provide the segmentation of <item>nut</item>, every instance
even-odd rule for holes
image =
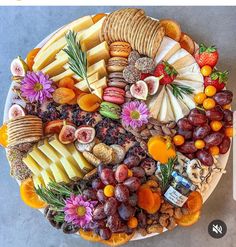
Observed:
[[[94,155],[91,153],[87,151],[85,151],[82,153],[86,160],[90,163],[95,166],[97,166],[102,163],[100,159],[99,159]]]
[[[183,216],[182,212],[180,208],[175,208],[174,213],[174,217],[175,219],[179,219]]]
[[[176,223],[174,217],[170,217],[169,219],[169,223],[167,227],[167,229],[171,231],[172,230],[176,227]]]
[[[163,124],[162,129],[163,133],[168,136],[172,135],[171,134],[171,132],[169,128],[168,128],[164,125]]]
[[[163,231],[163,227],[159,224],[154,224],[152,225],[147,227],[147,231],[149,234],[152,233],[162,233]]]
[[[157,135],[161,135],[162,137],[163,133],[162,130],[158,130],[154,129],[155,130],[150,130],[150,134],[153,136]]]
[[[103,143],[100,143],[96,145],[93,148],[93,153],[98,159],[102,161],[102,163],[107,164],[111,164],[114,159],[115,154],[114,150],[110,147]]]
[[[166,227],[168,226],[169,222],[168,223],[169,215],[167,214],[162,214],[159,219],[159,222],[161,226]]]
[[[150,129],[146,129],[142,130],[140,134],[142,135],[140,136],[147,138],[151,136],[151,134],[149,130]]]

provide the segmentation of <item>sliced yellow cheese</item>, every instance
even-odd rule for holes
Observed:
[[[42,187],[46,187],[45,186],[43,179],[41,175],[37,176],[35,175],[31,178],[33,179],[34,187],[37,189]]]
[[[90,16],[84,16],[84,17],[77,19],[61,28],[61,29],[54,34],[44,45],[41,49],[43,51],[45,50],[55,42],[65,35],[69,30],[71,30],[75,32],[78,32],[84,29],[88,28],[93,25],[92,17]],[[37,55],[36,58],[37,60]]]
[[[42,167],[42,169],[48,169],[50,165],[51,162],[35,145],[32,150],[28,154],[37,162],[40,167]]]
[[[52,77],[51,78],[52,81],[57,82],[66,77],[70,77],[74,75],[75,75],[73,71],[69,69],[67,70],[62,73]]]
[[[65,71],[63,67],[63,66],[65,62],[62,60],[56,60],[54,61],[46,66],[46,67],[42,69],[42,71],[44,74],[48,74],[51,77],[55,76]]]
[[[103,42],[95,47],[87,51],[87,61],[88,65],[91,65],[103,59],[106,61],[110,58],[109,47],[106,41]]]
[[[53,181],[55,182],[55,179],[51,171],[52,170],[46,170],[46,169],[42,171],[41,174],[42,177],[44,182],[45,186],[48,186],[49,183]]]
[[[75,165],[74,162],[71,161],[64,157],[62,157],[61,160],[61,162],[67,174],[71,180],[77,180],[83,177],[84,176],[79,167],[77,166],[79,165]]]
[[[50,168],[52,172],[56,182],[59,183],[69,183],[70,181],[70,180],[65,171],[61,163],[57,162],[59,163],[55,163],[50,166]]]
[[[87,51],[92,48],[96,46],[100,43],[100,34],[102,27],[104,21],[106,17],[104,17],[95,24],[86,30],[86,31],[81,38],[81,47],[83,51]]]
[[[96,81],[92,83],[90,84],[92,85],[90,85],[92,89],[97,89],[102,88],[103,89],[107,87],[107,79],[108,78],[105,77],[101,78],[102,79]]]
[[[103,91],[104,91],[102,87],[100,88],[98,88],[94,89],[93,94],[94,94],[100,98],[102,99],[103,97]]]
[[[34,175],[39,176],[42,170],[42,169],[34,159],[29,155],[28,155],[24,157],[23,157],[22,161],[23,161],[25,165],[29,168]]]
[[[79,82],[76,85],[75,83],[75,87],[76,87],[81,90],[87,92],[89,92],[89,89],[87,83],[91,84],[90,85],[95,82],[99,80],[99,73],[97,72],[95,73],[89,77],[88,78],[88,82],[85,80],[83,80]]]
[[[43,139],[45,140],[39,142],[38,145],[38,149],[48,157],[52,162],[57,163],[60,159],[60,154],[49,144],[47,139]]]
[[[80,168],[84,173],[88,173],[90,171],[94,168],[84,157],[75,147],[74,144],[68,144],[67,147],[71,153],[73,157],[76,161]]]
[[[62,144],[58,139],[57,135],[55,135],[53,136],[48,139],[48,143],[62,156],[66,158],[71,156],[70,152],[69,151],[66,147],[66,145]]]

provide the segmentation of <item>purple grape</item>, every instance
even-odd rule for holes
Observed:
[[[211,154],[204,150],[199,150],[198,152],[197,150],[196,156],[200,161],[203,165],[208,166],[212,166],[214,162],[213,158]]]
[[[119,228],[121,224],[121,220],[118,214],[117,213],[108,217],[106,226],[113,232],[116,232]]]
[[[207,124],[205,124],[205,125],[197,127],[194,131],[193,134],[193,139],[195,140],[200,139],[204,139],[211,131],[211,129],[209,125]]]
[[[113,197],[112,197],[108,199],[104,205],[104,211],[107,216],[115,214],[117,210],[118,205],[117,200]]]
[[[183,130],[185,131],[189,131],[193,129],[193,126],[192,125],[187,118],[181,118],[183,119],[179,119],[177,123],[178,127]]]
[[[93,212],[93,219],[96,220],[100,220],[106,218],[106,215],[104,211],[104,205],[100,204],[97,206],[96,207]]]
[[[103,220],[91,221],[90,224],[90,228],[93,230],[98,228],[102,228],[106,227],[106,224],[104,220],[102,219]]]
[[[224,120],[225,121],[227,125],[232,125],[233,123],[233,112],[227,109],[223,111],[224,115],[223,121]]]
[[[137,205],[138,197],[137,199],[137,195],[138,194],[134,193],[129,197],[128,203],[133,207],[134,207]]]
[[[97,200],[97,195],[95,190],[91,189],[86,189],[83,191],[83,195],[88,199],[95,200]]]
[[[106,202],[107,198],[104,194],[104,193],[103,189],[101,189],[97,191],[97,199],[100,200],[98,201],[103,203]]]
[[[206,115],[209,119],[213,121],[213,120],[220,121],[223,119],[223,113],[221,109],[222,108],[217,106],[214,108],[206,111]]]
[[[145,175],[145,171],[142,167],[138,166],[140,167],[134,167],[130,170],[132,171],[134,177],[143,178]]]
[[[220,154],[224,154],[227,153],[230,147],[231,141],[229,137],[225,136],[222,141],[220,145],[219,144],[219,148]]]
[[[118,166],[115,172],[115,178],[119,183],[122,182],[127,178],[128,174],[128,167],[126,165],[122,164]]]
[[[118,208],[118,212],[120,216],[122,219],[127,221],[128,219],[134,215],[135,211],[135,209],[130,205],[122,203]]]
[[[104,168],[101,172],[100,177],[102,181],[105,185],[112,184],[114,185],[115,184],[115,180],[114,175],[112,170],[108,168]]]
[[[133,192],[137,191],[141,184],[139,179],[136,177],[131,177],[127,179],[126,179],[123,184],[127,187],[128,187],[128,189],[132,192]]]
[[[92,188],[95,190],[103,189],[105,186],[102,182],[100,178],[97,178],[93,180],[92,183]]]
[[[222,141],[224,137],[224,134],[219,132],[215,132],[215,133],[210,134],[207,136],[206,136],[204,140],[207,145],[210,146],[218,146]]]
[[[126,166],[127,165],[128,168],[132,168],[138,166],[141,160],[139,156],[135,155],[131,155],[127,157],[126,158],[123,162]]]
[[[115,191],[115,196],[117,200],[121,202],[125,202],[128,201],[129,196],[129,192],[128,188],[124,185],[122,184],[118,184],[117,186],[116,184]]]
[[[103,228],[99,230],[99,235],[102,239],[106,240],[110,239],[112,234],[109,228]]]
[[[179,130],[177,131],[178,133],[179,134],[183,136],[184,136],[185,140],[188,140],[192,138],[193,132],[190,130],[177,129]]]
[[[189,122],[193,125],[196,126],[200,126],[206,123],[207,122],[207,118],[204,112],[199,110],[195,108],[191,110],[189,115],[188,118]]]

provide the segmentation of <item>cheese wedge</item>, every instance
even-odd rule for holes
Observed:
[[[67,70],[62,73],[57,75],[50,78],[52,81],[57,82],[66,77],[70,77],[74,75],[75,75],[73,71],[69,69]]]
[[[91,88],[93,89],[97,89],[102,88],[103,89],[107,87],[107,78],[105,77],[101,78],[100,80],[96,81],[95,82],[91,84]]]
[[[93,169],[94,168],[84,157],[75,147],[74,144],[68,144],[67,147],[71,153],[73,157],[76,161],[82,171],[82,172],[87,173]]]
[[[174,120],[175,117],[173,112],[172,109],[170,101],[167,93],[166,90],[165,91],[162,102],[160,111],[158,117],[159,121],[164,122],[168,122]]]
[[[62,163],[55,163],[51,165],[50,168],[54,177],[56,182],[59,183],[69,183],[70,181],[70,180],[65,171],[62,165],[60,164]]]
[[[103,97],[103,91],[104,91],[102,87],[100,88],[94,89],[93,94],[97,95],[101,100]]]
[[[190,110],[196,107],[195,101],[194,101],[192,96],[190,95],[183,95],[183,99],[178,99],[181,100]]]
[[[60,157],[60,154],[49,144],[47,139],[43,139],[45,140],[39,142],[38,145],[38,149],[48,157],[46,158],[49,158],[53,163],[57,163],[60,159],[61,155]]]
[[[23,161],[25,165],[29,168],[34,175],[39,176],[41,173],[42,169],[34,159],[29,155],[28,155],[24,157],[23,157],[22,161]]]
[[[176,79],[181,80],[188,80],[192,81],[196,82],[195,81],[203,83],[203,77],[201,73],[197,73],[189,72],[190,73],[186,73],[178,74],[176,78]]]
[[[89,92],[89,89],[87,83],[91,84],[90,85],[95,82],[99,80],[99,73],[97,72],[95,73],[89,77],[88,78],[88,82],[85,80],[83,80],[79,82],[76,84],[75,85],[76,88],[80,89],[80,90],[85,92]]]
[[[70,152],[69,151],[66,147],[66,145],[62,144],[58,139],[57,135],[55,135],[51,136],[48,140],[48,143],[63,157],[67,158],[71,156]]]
[[[55,179],[51,171],[52,170],[43,170],[41,173],[41,175],[43,179],[45,186],[49,186],[47,185],[52,181],[56,182],[55,181]]]
[[[34,186],[36,189],[39,188],[45,187],[45,185],[43,179],[41,175],[37,176],[35,174],[32,178],[33,180]]]
[[[84,16],[84,17],[77,19],[61,28],[58,32],[57,32],[46,42],[42,48],[42,51],[46,49],[52,44],[62,37],[70,30],[75,31],[73,32],[78,32],[91,26],[94,24],[91,16]]]
[[[87,51],[87,59],[88,65],[91,65],[103,59],[107,62],[107,61],[110,57],[109,47],[106,41],[103,42],[95,47]]]
[[[100,35],[103,23],[106,18],[107,17],[103,17],[103,18],[86,30],[86,31],[81,38],[81,47],[83,51],[87,51],[92,48],[96,46],[100,43]]]
[[[155,59],[155,63],[156,65],[162,61],[166,61],[180,49],[181,49],[181,47],[179,43],[172,39],[166,36],[165,35],[158,50]]]
[[[68,158],[62,157],[61,160],[61,162],[68,176],[71,180],[77,180],[83,177],[84,176],[79,167],[72,162],[67,159]]]
[[[176,84],[190,87],[195,91],[192,93],[195,93],[203,90],[203,83],[201,82],[193,81],[185,80],[181,80],[175,79],[173,83]]]
[[[199,66],[196,62],[192,64],[187,66],[180,69],[178,69],[178,73],[180,74],[191,73],[201,73],[200,71],[200,67]]]
[[[169,58],[167,62],[170,64],[177,70],[190,65],[196,62],[193,56],[184,49],[181,48],[181,49],[177,51],[174,55]]]
[[[166,88],[168,96],[170,100],[171,106],[175,116],[175,120],[177,121],[181,118],[188,114],[189,112],[189,110],[186,105],[177,99],[172,92],[172,88],[171,90],[170,86],[166,86],[168,87]]]
[[[51,162],[35,145],[32,150],[27,154],[29,155],[35,160],[42,169],[48,169],[50,165]]]
[[[151,98],[152,99],[148,101],[147,104],[150,112],[150,116],[156,119],[158,118],[158,114],[159,114],[161,108],[162,102],[165,92],[165,87],[163,86],[160,92],[156,95]]]

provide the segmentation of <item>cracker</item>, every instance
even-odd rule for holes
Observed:
[[[109,14],[104,20],[102,26],[99,36],[101,42],[105,41],[104,32],[104,28],[105,30],[106,23],[109,17]]]
[[[154,40],[155,37],[158,32],[159,32],[160,24],[157,22],[155,25],[154,32],[153,30],[153,35],[152,35],[149,43],[149,47],[148,56],[151,56],[152,52],[152,47]]]
[[[132,9],[131,9],[128,16],[125,24],[123,28],[124,28],[124,40],[127,42],[129,42],[129,27],[132,20],[134,16],[138,11],[139,10],[134,8]]]
[[[140,43],[139,48],[142,54],[145,54],[145,50],[147,43],[145,43],[145,40],[147,36],[150,32],[150,28],[152,24],[152,19],[148,17],[148,21],[146,22],[144,27],[143,28],[143,35],[140,40]]]
[[[162,40],[165,34],[165,32],[164,27],[160,27],[158,30],[158,31],[155,37],[154,38],[152,46],[152,51],[150,55],[150,57],[155,58],[157,52],[160,46]]]
[[[112,42],[116,41],[115,37],[115,33],[114,31],[116,23],[117,15],[119,14],[119,10],[114,12],[113,11],[111,18],[110,26],[109,31],[109,35],[108,35],[111,42]]]
[[[141,43],[143,38],[145,34],[145,29],[147,22],[148,24],[149,19],[150,18],[146,17],[141,26],[141,23],[140,26],[138,34],[136,38],[136,40],[135,44],[136,50],[138,50],[140,54],[143,54],[141,49],[142,45],[142,43]]]
[[[137,48],[135,45],[137,34],[138,36],[140,24],[141,23],[147,18],[144,16],[140,16],[136,23],[134,25],[132,29],[132,34],[130,43],[132,48],[135,49]]]

